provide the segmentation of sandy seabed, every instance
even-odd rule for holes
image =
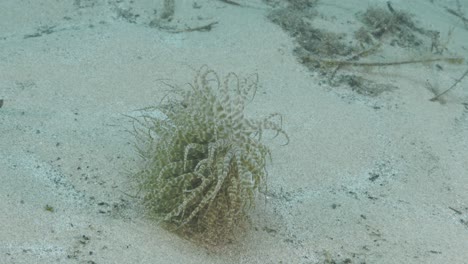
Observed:
[[[287,5],[284,1],[259,1],[176,0],[172,20],[162,20],[163,1],[34,0],[1,0],[0,6],[0,145],[0,263],[347,263],[468,263],[468,78],[463,80],[439,101],[430,101],[436,92],[450,87],[466,70],[466,63],[452,65],[443,61],[430,64],[414,64],[377,68],[348,67],[337,72],[343,76],[358,76],[371,80],[382,92],[355,89],[350,82],[332,86],[322,73],[298,59],[299,38],[272,21],[270,13]],[[250,116],[264,116],[275,111],[282,114],[284,130],[289,134],[290,144],[283,146],[273,139],[270,143],[274,161],[268,165],[268,192],[259,195],[257,205],[251,213],[251,226],[238,241],[215,250],[203,247],[174,235],[145,217],[140,202],[133,197],[132,174],[141,169],[142,163],[133,147],[132,122],[128,117],[134,110],[158,103],[168,90],[161,79],[181,84],[191,81],[198,67],[208,65],[222,75],[232,71],[243,76],[258,72],[260,83],[255,99],[246,110]],[[463,1],[435,0],[395,1],[390,2],[394,9],[407,11],[420,28],[440,33],[439,56],[466,58],[468,46],[467,5]],[[304,23],[344,35],[352,47],[363,43],[352,42],[354,32],[363,24],[357,17],[370,7],[388,8],[387,1],[323,0],[310,6],[315,18]],[[377,53],[360,61],[401,61],[431,52],[431,39],[422,37],[418,46],[400,47],[387,37]]]

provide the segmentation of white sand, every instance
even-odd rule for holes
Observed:
[[[449,87],[466,69],[466,65],[443,65],[444,71],[435,71],[435,66],[411,65],[364,72],[363,68],[354,70],[378,81],[395,85],[399,89],[373,97],[366,97],[346,89],[329,87],[300,63],[293,54],[294,40],[265,17],[270,7],[258,0],[238,2],[248,6],[239,7],[213,0],[198,0],[199,8],[193,8],[193,1],[177,0],[175,19],[180,28],[218,22],[209,32],[171,33],[147,26],[155,9],[162,10],[158,1],[111,1],[1,0],[0,5],[0,99],[5,99],[0,114],[0,263],[325,263],[449,263],[468,263],[468,78],[446,97],[446,104],[428,101],[434,95],[424,86],[427,80],[443,89]],[[269,165],[269,196],[260,195],[260,202],[252,213],[252,226],[238,242],[212,252],[175,236],[142,216],[142,209],[138,202],[125,194],[131,194],[131,175],[143,165],[132,147],[131,122],[125,115],[136,109],[158,103],[167,90],[158,79],[169,79],[179,84],[191,81],[196,70],[204,63],[222,74],[232,71],[243,75],[258,72],[261,84],[254,101],[249,107],[249,114],[261,116],[274,112],[280,112],[291,141],[288,146],[281,146],[282,141],[271,140],[273,163]],[[460,19],[448,13],[443,7],[456,8],[456,1],[395,1],[394,7],[412,12],[421,27],[440,31],[443,38],[450,27],[455,29],[448,47],[450,53],[465,57],[467,53],[468,33]],[[322,17],[315,23],[329,24],[344,32],[356,28],[355,12],[366,10],[370,3],[359,0],[331,0],[318,5]],[[118,13],[130,8],[138,17],[118,17]],[[402,59],[388,50],[383,50],[384,59]],[[370,1],[385,7],[385,1]]]

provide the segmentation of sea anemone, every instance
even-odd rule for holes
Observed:
[[[137,175],[143,201],[150,214],[171,229],[187,236],[213,244],[218,244],[233,240],[234,229],[245,226],[248,209],[254,205],[255,195],[259,188],[266,188],[266,160],[272,157],[269,148],[261,142],[263,133],[268,130],[285,137],[286,143],[290,140],[281,127],[281,115],[276,113],[260,120],[249,119],[244,116],[245,103],[252,101],[257,90],[258,74],[241,79],[234,73],[229,73],[222,81],[215,71],[203,65],[197,73],[193,82],[185,87],[171,86],[171,92],[159,105],[142,109],[140,117],[134,118],[139,152],[146,162],[145,166]]]

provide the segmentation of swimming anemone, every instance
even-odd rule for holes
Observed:
[[[235,229],[245,226],[248,209],[254,205],[255,195],[259,188],[266,188],[266,160],[272,157],[269,148],[261,142],[263,133],[268,130],[285,137],[287,145],[289,138],[281,126],[281,115],[276,113],[260,120],[255,120],[245,117],[244,110],[246,103],[253,100],[257,89],[258,75],[254,75],[241,79],[234,73],[229,73],[222,81],[215,71],[203,65],[197,73],[192,83],[185,87],[171,86],[170,96],[166,97],[159,105],[143,109],[141,117],[133,119],[138,123],[137,137],[140,141],[139,152],[146,161],[146,166],[137,175],[142,193],[143,200],[149,213],[171,230],[175,230],[179,233],[212,244],[224,243],[232,240]]]

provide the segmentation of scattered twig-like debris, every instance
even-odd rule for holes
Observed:
[[[417,45],[421,42],[413,32],[415,31],[425,35],[425,31],[417,26],[415,22],[413,22],[411,15],[405,11],[396,11],[388,1],[387,6],[388,10],[380,7],[369,7],[364,13],[359,16],[360,20],[365,24],[370,34],[377,39],[381,40],[386,36],[393,36],[400,46]]]
[[[390,1],[387,1],[387,6],[390,12],[394,14],[396,13],[396,12],[392,6]]]
[[[435,95],[437,95],[439,92],[440,91],[439,86],[438,84],[434,84],[432,83],[428,80],[426,80],[425,87],[431,92]],[[440,104],[445,104],[446,102],[445,98],[441,97],[438,100]]]
[[[240,6],[242,5],[234,1],[228,0],[218,0],[227,4],[238,6]]]
[[[466,18],[464,13],[462,10],[462,9],[461,5],[459,1],[456,1],[457,5],[457,10],[446,7],[445,8],[447,12],[461,19],[464,24],[465,28],[467,28],[468,30],[468,18]]]
[[[371,67],[375,66],[377,67],[394,66],[408,64],[426,63],[430,63],[440,61],[444,61],[453,64],[461,64],[465,59],[456,57],[446,58],[434,58],[424,59],[406,60],[402,61],[384,62],[359,62],[353,61],[331,60],[324,60],[316,58],[312,56],[308,56],[301,58],[303,63],[317,61],[326,66],[359,66],[366,67],[370,66]]]
[[[362,57],[367,56],[372,53],[376,51],[380,47],[382,43],[380,41],[379,43],[375,45],[368,49],[364,50],[361,52],[350,57],[351,58],[346,59],[346,61],[354,61]],[[332,73],[329,79],[331,81],[339,70],[345,65],[343,64],[338,64],[335,69]]]
[[[451,87],[441,93],[430,99],[430,101],[437,101],[440,97],[448,92],[458,85],[468,74],[468,70],[466,71],[465,71],[463,75],[458,79],[455,82]]]
[[[455,212],[456,213],[460,215],[462,214],[462,212],[454,208],[449,206],[448,208]]]
[[[54,212],[55,210],[53,207],[47,204],[44,206],[44,210],[48,211],[49,212]]]
[[[204,32],[211,31],[211,30],[214,24],[215,25],[219,23],[217,22],[212,22],[208,24],[203,26],[195,27],[190,27],[185,29],[169,30],[168,31],[168,32],[173,33],[177,33],[190,32],[199,31]]]
[[[462,20],[466,28],[467,26],[468,28],[468,18],[466,18],[461,14],[455,10],[448,8],[446,8],[446,11],[451,14],[456,16]]]
[[[56,32],[56,27],[55,25],[53,26],[42,26],[37,28],[37,32],[36,32],[32,34],[28,34],[24,35],[24,39],[30,38],[39,37],[43,35],[48,35],[53,33]]]

